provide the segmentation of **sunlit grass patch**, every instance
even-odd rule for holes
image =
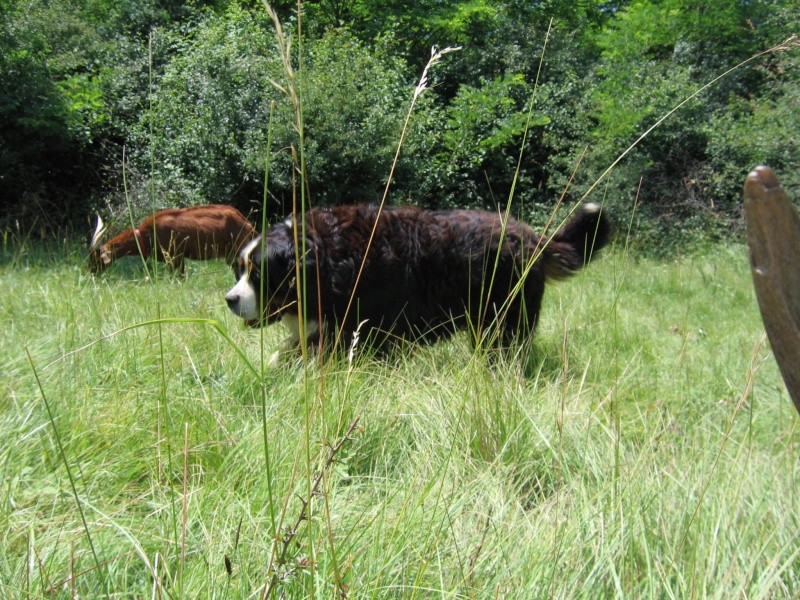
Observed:
[[[734,245],[672,261],[632,258],[615,249],[571,281],[549,287],[529,366],[511,358],[474,355],[466,335],[381,360],[364,349],[354,358],[287,360],[260,372],[261,331],[244,328],[223,304],[232,275],[222,263],[191,263],[187,277],[148,282],[135,270],[89,278],[74,257],[51,258],[30,269],[22,257],[1,267],[0,279],[16,291],[2,306],[4,370],[0,438],[4,474],[1,579],[6,594],[37,597],[72,587],[83,595],[122,594],[197,597],[250,595],[270,583],[265,569],[303,509],[309,486],[324,471],[310,508],[274,571],[288,596],[328,595],[345,586],[350,597],[426,597],[431,595],[682,596],[691,593],[790,597],[798,591],[797,418],[766,345],[751,288],[745,249]],[[64,459],[72,472],[101,566],[94,565],[66,478]],[[50,422],[24,354],[28,348],[54,415]],[[267,353],[282,342],[281,326],[267,327],[263,343]],[[159,315],[187,320],[157,325],[119,331]],[[326,467],[325,455],[356,421],[358,425]],[[64,458],[58,453],[54,427],[64,443]]]

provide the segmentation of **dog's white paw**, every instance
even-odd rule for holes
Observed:
[[[282,353],[280,351],[276,351],[272,353],[267,362],[268,366],[271,367],[275,367],[279,365],[280,359]]]

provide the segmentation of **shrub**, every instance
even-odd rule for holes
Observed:
[[[476,86],[463,85],[449,104],[438,112],[439,124],[430,123],[428,134],[434,141],[428,165],[421,165],[420,194],[427,204],[437,207],[488,207],[505,206],[515,175],[518,154],[528,120],[526,102],[530,94],[530,88],[521,76],[507,75]],[[542,114],[536,114],[529,124],[534,127],[546,124],[548,119]]]
[[[183,31],[168,32],[160,43],[175,52],[158,83],[151,110],[136,132],[136,166],[147,173],[151,148],[155,158],[153,165],[159,205],[181,205],[223,201],[250,208],[260,205],[271,115],[273,124],[270,170],[270,211],[285,212],[291,207],[294,162],[300,147],[290,99],[278,86],[286,90],[285,74],[277,52],[274,31],[264,15],[233,7],[221,15],[209,14],[187,37]],[[402,63],[375,50],[370,50],[343,31],[306,44],[296,84],[302,88],[307,183],[316,204],[375,200],[383,187],[399,135],[403,108],[411,90],[404,94]]]
[[[151,105],[132,134],[132,157],[135,169],[154,178],[158,207],[224,202],[244,205],[248,200],[261,197],[266,131],[271,103],[281,100],[271,81],[280,76],[280,64],[274,48],[274,36],[269,23],[234,5],[221,15],[209,13],[189,31],[177,28],[160,32],[155,41],[158,53],[168,57],[155,86]]]

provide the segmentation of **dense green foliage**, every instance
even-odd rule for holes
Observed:
[[[204,1],[3,0],[0,39],[0,222],[85,228],[87,215],[133,203],[138,214],[156,207],[227,201],[248,212],[261,206],[266,163],[270,165],[269,211],[284,213],[298,194],[295,165],[302,147],[309,198],[316,204],[378,200],[384,190],[412,93],[432,46],[462,46],[432,71],[429,89],[415,110],[394,179],[392,201],[435,206],[505,206],[513,189],[513,210],[533,218],[548,212],[570,183],[568,198],[575,200],[591,189],[625,222],[635,213],[641,234],[655,234],[660,243],[679,232],[721,233],[740,219],[740,189],[745,173],[758,163],[771,163],[790,189],[800,186],[798,93],[800,78],[796,45],[760,55],[703,90],[646,136],[601,182],[599,177],[638,137],[680,103],[727,70],[791,37],[800,23],[800,3],[796,0],[713,3],[704,0],[562,1],[378,2],[367,0],[303,3],[299,19],[295,2],[274,3],[291,39],[305,137],[301,143],[273,26],[260,2]]]

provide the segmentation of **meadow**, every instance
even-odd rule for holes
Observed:
[[[248,330],[226,309],[222,295],[234,278],[223,262],[190,263],[186,279],[158,270],[149,274],[131,258],[97,278],[86,273],[84,251],[67,243],[58,247],[6,241],[2,256],[0,451],[2,502],[0,510],[0,595],[11,598],[640,598],[794,598],[800,594],[799,421],[769,351],[754,297],[745,247],[733,243],[666,260],[638,257],[618,245],[572,280],[549,286],[532,359],[525,369],[514,359],[489,360],[472,350],[466,335],[379,361],[358,350],[353,359],[290,361],[268,367],[266,358],[284,336],[280,326]]]

